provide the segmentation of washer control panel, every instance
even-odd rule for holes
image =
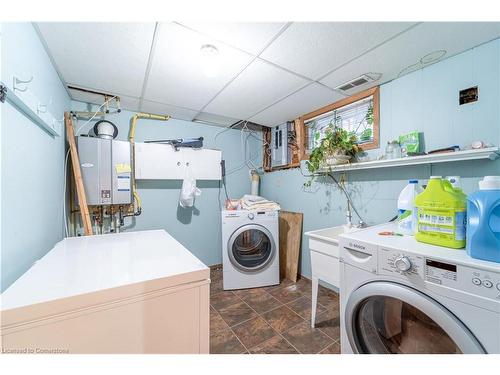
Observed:
[[[498,273],[494,272],[486,271],[442,261],[430,258],[425,258],[425,281],[435,284],[464,291],[475,295],[500,301],[500,267]]]
[[[391,276],[402,276],[406,278],[412,279],[416,278],[423,279],[423,271],[424,257],[414,254],[410,254],[390,249],[380,247],[379,253],[378,264],[379,274]]]
[[[400,278],[419,284],[426,283],[451,289],[494,300],[500,302],[500,265],[498,272],[488,271],[436,259],[413,253],[408,253],[403,251],[379,247],[378,256],[378,274]]]

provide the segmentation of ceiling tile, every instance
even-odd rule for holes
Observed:
[[[195,110],[189,109],[161,103],[150,101],[144,100],[141,109],[142,113],[143,112],[161,115],[169,115],[173,118],[177,119],[190,121],[194,119],[194,118],[198,112]]]
[[[213,114],[204,112],[202,112],[196,116],[195,121],[199,121],[217,125],[222,126],[229,126],[239,121],[236,119],[227,117]]]
[[[302,115],[344,98],[346,97],[318,83],[313,83],[291,95],[254,116],[250,118],[250,121],[267,126],[274,126],[293,120]]]
[[[326,85],[333,88],[365,73],[382,73],[382,77],[377,83],[384,83],[412,71],[423,67],[419,62],[422,57],[437,50],[447,50],[444,59],[500,36],[500,23],[473,23],[469,22],[461,23],[442,22],[440,23],[423,23],[402,34],[372,51],[333,72],[320,81]],[[358,91],[366,87],[360,87]]]
[[[282,34],[262,53],[260,57],[307,77],[316,80],[334,69],[399,33],[409,28],[413,23],[395,22],[310,22],[306,23],[294,23]]]
[[[247,119],[269,105],[288,95],[308,83],[308,81],[304,79],[274,66],[264,61],[257,59],[247,68],[204,109],[208,112],[241,119]]]
[[[132,96],[139,97],[141,93],[154,31],[155,23],[97,23],[81,22],[61,23],[38,23],[37,25],[58,68],[65,81],[81,86],[101,90],[117,92]]]
[[[69,89],[70,94],[72,99],[80,102],[96,104],[100,105],[104,103],[104,96],[100,95],[89,93],[77,90]],[[112,95],[116,95],[120,97],[120,108],[126,110],[135,111],[139,111],[140,102],[139,98],[130,97],[114,93],[108,93]],[[116,108],[116,102],[110,99],[109,104],[110,109]]]
[[[252,60],[252,56],[206,37],[177,24],[161,24],[158,35],[144,99],[172,104],[177,106],[200,109],[207,103]],[[218,49],[217,74],[213,77],[208,77],[203,70],[205,64],[200,51],[200,47],[206,44],[212,44]]]
[[[286,23],[240,22],[242,23],[226,22],[205,22],[181,22],[181,24],[205,34],[255,55],[259,53],[265,46],[281,29]]]

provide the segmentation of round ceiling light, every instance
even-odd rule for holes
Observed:
[[[202,58],[202,70],[207,77],[213,77],[217,75],[218,68],[219,62],[219,53],[218,48],[210,44],[206,44],[201,46],[200,50]]]
[[[201,46],[200,50],[203,56],[210,57],[212,57],[218,55],[218,48],[213,45],[209,44],[206,44]]]

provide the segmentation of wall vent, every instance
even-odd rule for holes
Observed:
[[[343,91],[348,91],[354,88],[376,80],[379,78],[374,78],[368,74],[364,74],[352,80],[335,87],[336,90]]]

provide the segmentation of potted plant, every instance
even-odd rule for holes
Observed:
[[[335,125],[331,122],[326,129],[325,136],[320,142],[318,146],[313,149],[307,162],[308,169],[311,173],[315,173],[322,167],[330,165],[343,164],[348,163],[361,150],[357,144],[357,138],[355,134],[351,133],[340,127]]]

